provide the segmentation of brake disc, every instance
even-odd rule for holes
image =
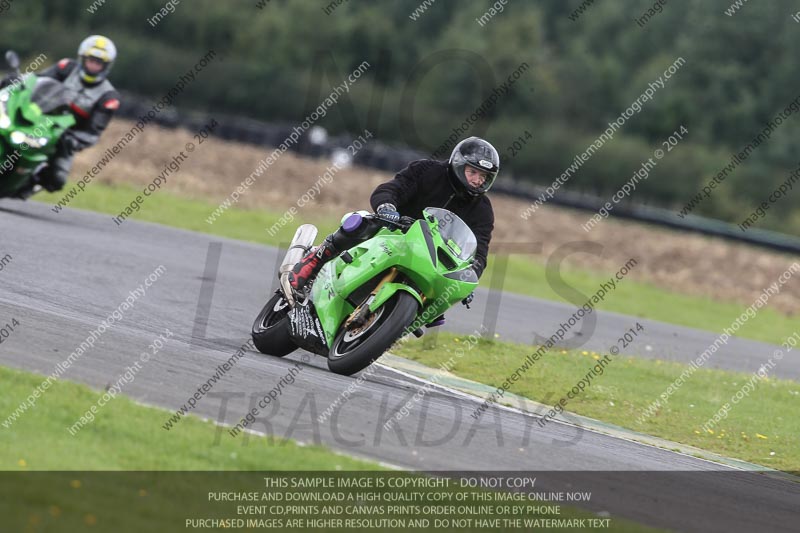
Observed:
[[[348,329],[345,333],[343,340],[346,342],[350,342],[358,338],[371,328],[382,315],[384,310],[384,306],[380,306],[382,307],[377,311],[368,316],[363,324],[359,326]]]

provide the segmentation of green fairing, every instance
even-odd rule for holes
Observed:
[[[405,234],[395,229],[382,228],[374,237],[350,249],[353,260],[349,265],[340,257],[331,260],[323,267],[314,284],[311,297],[325,333],[327,344],[331,346],[344,320],[353,312],[354,306],[346,300],[349,295],[379,274],[384,275],[391,267],[396,267],[401,275],[393,282],[385,283],[369,306],[371,311],[376,311],[398,291],[405,291],[413,295],[420,304],[418,325],[422,326],[442,314],[451,306],[467,297],[477,286],[477,278],[469,272],[471,279],[467,281],[460,281],[458,273],[469,269],[474,259],[474,250],[466,254],[461,254],[461,246],[450,248],[440,234],[438,214],[446,213],[460,224],[464,223],[448,210],[426,209],[424,219],[416,221]],[[423,230],[423,225],[428,226],[437,259],[434,265]],[[453,262],[448,269],[438,258],[443,253]],[[444,276],[448,273],[456,273],[455,279]]]
[[[75,120],[71,113],[59,114],[43,114],[40,108],[32,99],[38,77],[32,74],[24,77],[19,83],[0,90],[0,95],[7,94],[7,99],[0,102],[0,197],[12,195],[28,181],[32,172],[42,163],[47,162],[56,150],[57,142],[64,132],[75,124]],[[12,134],[23,135],[35,143],[28,143],[27,149],[22,149],[23,143],[12,141]],[[7,127],[3,127],[2,120],[5,115],[10,121]],[[44,146],[35,146],[44,138]]]

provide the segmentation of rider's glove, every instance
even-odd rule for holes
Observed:
[[[400,221],[401,216],[397,209],[395,205],[390,203],[385,203],[377,206],[376,212],[377,216],[382,219],[391,222],[396,223]]]
[[[400,221],[399,221],[402,226],[406,226],[410,227],[417,220],[413,217],[403,216],[401,216]]]
[[[473,301],[474,297],[474,293],[470,293],[467,297],[463,299],[461,303],[467,307],[467,309],[471,309],[469,304]]]

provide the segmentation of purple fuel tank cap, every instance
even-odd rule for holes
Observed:
[[[362,214],[356,213],[352,213],[342,224],[342,228],[345,232],[349,233],[354,231],[359,228],[363,220]]]

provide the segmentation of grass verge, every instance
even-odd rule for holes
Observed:
[[[297,225],[303,222],[315,224],[319,229],[319,235],[324,235],[335,230],[340,220],[316,215],[309,211],[302,211],[296,220],[286,223],[272,235],[268,232],[285,214],[269,210],[256,210],[229,209],[211,225],[206,220],[217,207],[206,201],[181,197],[165,192],[158,192],[149,198],[131,218],[225,237],[278,246],[287,246],[294,234]],[[626,279],[598,305],[599,309],[721,333],[742,313],[744,306],[736,303],[718,302],[706,298],[673,293],[652,285]],[[518,256],[510,256],[502,285],[498,288],[511,292],[556,301],[565,301],[548,282],[545,275],[545,266],[536,260]],[[94,183],[71,202],[70,207],[91,210],[116,216],[142,191],[131,187]],[[738,336],[777,344],[789,332],[798,328],[798,320],[764,307],[737,332]],[[564,269],[561,277],[567,285],[586,296],[576,297],[570,303],[579,307],[612,276],[592,272]],[[482,286],[490,287],[497,262],[493,254],[481,281]],[[44,193],[36,196],[37,200],[53,204],[62,197],[62,193],[50,194]]]
[[[702,368],[693,373],[662,407],[641,422],[637,420],[688,366],[676,363],[623,356],[610,357],[611,361],[599,369],[585,390],[566,402],[564,410],[730,457],[793,473],[800,473],[800,449],[797,445],[797,436],[800,432],[800,419],[792,414],[800,411],[800,383],[770,378],[757,380],[753,391],[735,404],[730,401],[753,375],[749,374]],[[435,343],[421,339],[411,340],[393,349],[393,353],[435,368],[452,359],[455,364],[450,371],[459,376],[499,388],[535,349],[530,346],[485,339],[468,345],[466,337],[440,332]],[[598,364],[603,354],[584,351],[568,351],[554,348],[535,363],[508,390],[552,407]],[[701,428],[727,402],[732,404],[727,416],[709,432]]]
[[[236,439],[230,438],[224,429],[194,416],[184,417],[176,430],[166,432],[161,426],[168,413],[160,409],[145,407],[121,396],[98,409],[95,420],[72,436],[67,430],[103,395],[85,386],[66,381],[56,381],[38,400],[35,406],[24,413],[9,427],[0,426],[3,444],[0,448],[0,470],[192,470],[371,470],[380,468],[376,464],[349,458],[317,446],[300,446],[290,440],[243,435]],[[3,386],[0,405],[3,421],[43,381],[41,376],[0,366],[0,382]]]
[[[164,411],[140,405],[120,395],[99,410],[94,421],[72,437],[66,429],[102,396],[84,385],[57,380],[34,406],[9,427],[0,429],[4,444],[0,449],[0,469],[5,470],[0,477],[0,512],[9,531],[87,531],[152,532],[184,530],[188,519],[222,518],[255,521],[254,529],[290,527],[290,517],[312,530],[308,519],[353,518],[342,506],[329,512],[309,512],[310,507],[303,497],[310,489],[291,486],[299,471],[310,472],[306,478],[321,479],[317,472],[343,470],[346,477],[353,471],[384,471],[376,464],[337,455],[319,446],[300,446],[291,441],[248,435],[246,441],[218,437],[218,427],[191,415],[184,418],[178,431],[165,432],[161,427]],[[0,366],[0,381],[4,392],[0,397],[0,413],[11,413],[44,377]],[[525,507],[536,502],[491,504],[493,510],[487,518],[550,518],[533,514]],[[210,494],[281,493],[282,499],[266,501],[221,502]],[[239,506],[277,505],[289,505],[293,511],[240,513]],[[591,513],[562,505],[557,518],[572,519],[598,518]],[[614,532],[656,531],[618,518],[613,519]],[[286,479],[286,486],[264,484],[265,475],[277,480],[276,471],[296,472]],[[398,489],[345,489],[356,497],[348,501],[358,501],[359,494],[394,491]],[[440,516],[435,510],[423,517],[410,506],[402,516],[430,519]],[[441,531],[481,531],[485,528],[445,527]],[[352,527],[312,528],[321,531],[351,531]],[[466,492],[453,487],[440,492]],[[563,531],[581,531],[585,528],[567,528]],[[295,494],[298,498],[290,501],[288,494]],[[399,490],[412,493],[413,488]],[[271,526],[264,525],[265,516]],[[400,476],[417,474],[395,473]]]

